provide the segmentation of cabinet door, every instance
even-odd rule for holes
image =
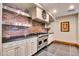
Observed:
[[[8,56],[16,56],[16,49],[12,49],[8,51],[6,51],[6,52]]]
[[[27,40],[27,45],[28,55],[30,55],[30,56],[37,52],[37,39],[38,38],[34,37]]]
[[[35,40],[34,39],[31,43],[31,51],[32,55],[37,52],[37,41]]]
[[[23,56],[27,55],[27,47],[25,43],[24,43],[20,45],[19,46],[20,49],[18,49],[18,54],[19,56]]]
[[[31,52],[31,44],[30,40],[27,40],[27,54],[28,56],[32,55]]]
[[[3,49],[3,55],[6,56],[17,56],[18,54],[18,50],[21,48],[17,47],[11,47]]]
[[[49,34],[48,39],[48,44],[50,44],[54,39],[54,34]]]

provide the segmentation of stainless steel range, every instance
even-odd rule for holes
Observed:
[[[47,46],[48,42],[48,34],[47,33],[43,33],[38,35],[37,44],[37,50],[39,50],[46,46]]]

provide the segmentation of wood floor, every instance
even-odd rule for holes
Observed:
[[[79,56],[79,48],[74,46],[66,45],[58,43],[52,43],[52,44],[39,51],[39,52],[34,55],[35,56]]]

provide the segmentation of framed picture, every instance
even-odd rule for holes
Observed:
[[[61,29],[61,32],[69,32],[70,30],[70,25],[69,21],[63,21],[65,22],[61,22],[61,27],[60,25]]]

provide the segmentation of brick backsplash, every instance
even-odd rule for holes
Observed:
[[[22,24],[27,24],[27,23],[32,25],[31,19],[28,18],[20,15],[18,15],[14,13],[6,12],[4,10],[3,15],[3,20],[1,21],[6,22],[10,24],[11,24],[11,25],[3,25],[2,27],[2,31],[3,37],[8,37],[15,36],[19,36],[27,34],[31,32],[29,29],[29,28],[18,26],[12,26],[12,24],[12,23],[18,23],[18,22]]]
[[[31,24],[31,20],[29,18],[19,15],[15,13],[5,12],[3,12],[3,21],[10,23],[20,23],[24,24],[28,23]]]
[[[30,32],[29,28],[27,28],[23,27],[25,28],[21,27],[11,26],[12,25],[4,26],[3,24],[3,37],[7,37],[16,36],[21,36],[26,34],[26,35],[30,33],[31,31]]]
[[[11,13],[7,11],[3,10],[3,20],[1,21],[6,22],[11,24],[11,25],[3,25],[2,27],[2,31],[3,37],[8,37],[17,36],[26,35],[33,32],[33,33],[36,32],[45,32],[44,28],[43,30],[44,26],[45,25],[41,25],[43,24],[35,21],[31,21],[33,20],[27,17],[22,16],[15,13]],[[32,27],[27,28],[25,27],[13,26],[12,27],[12,23],[18,23],[18,22],[22,24],[27,24],[27,23],[32,25]]]

